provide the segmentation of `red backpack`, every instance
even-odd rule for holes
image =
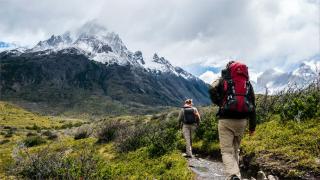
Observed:
[[[223,82],[222,81],[223,88],[223,92],[222,101],[220,107],[225,112],[231,112],[246,113],[254,111],[254,94],[252,86],[249,80],[248,69],[246,65],[239,62],[234,62],[229,65],[227,69],[222,72],[222,76]]]

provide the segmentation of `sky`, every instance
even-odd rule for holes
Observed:
[[[308,59],[320,53],[320,0],[192,0],[89,0],[47,0],[43,1],[35,0],[0,0],[0,41],[11,42],[32,47],[39,41],[49,38],[53,34],[60,34],[79,27],[85,23],[93,20],[105,26],[108,30],[117,32],[130,51],[141,50],[146,58],[151,58],[155,52],[169,60],[172,64],[183,67],[202,77],[212,78],[225,63],[231,59],[240,60],[248,65],[254,76],[269,68],[276,67],[287,72],[293,65]]]

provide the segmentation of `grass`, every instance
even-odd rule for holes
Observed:
[[[282,168],[289,176],[304,175],[306,171],[317,173],[320,174],[320,164],[319,160],[320,154],[320,126],[319,119],[314,119],[301,122],[290,121],[283,123],[278,116],[274,116],[270,122],[263,123],[257,127],[255,135],[251,137],[247,136],[243,139],[242,147],[246,155],[247,154],[255,154],[256,158],[266,166],[273,164]]]
[[[126,178],[133,179],[193,179],[193,175],[190,170],[187,169],[187,163],[185,159],[181,155],[180,151],[174,151],[161,157],[153,158],[149,156],[146,148],[142,148],[127,154],[119,154],[114,160],[111,164],[112,173],[114,179],[128,179]]]
[[[54,121],[49,117],[38,115],[34,113],[30,112],[18,107],[8,103],[2,102],[0,100],[0,127],[3,126],[9,126],[19,128],[31,127],[35,125],[36,126],[44,128],[48,128],[56,126],[60,126],[63,124],[58,121]]]

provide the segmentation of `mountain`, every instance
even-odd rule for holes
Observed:
[[[278,68],[269,69],[265,71],[259,76],[258,76],[257,81],[258,82],[254,83],[255,88],[256,93],[265,93],[265,89],[267,86],[269,93],[273,94],[275,93],[291,86],[295,86],[301,88],[308,86],[311,82],[319,78],[320,66],[320,59],[312,59],[314,60],[305,61],[300,64],[297,68],[292,71],[287,72],[283,72],[277,69]]]
[[[103,27],[93,23],[88,23],[83,26],[74,32],[67,32],[61,35],[52,35],[49,39],[41,41],[32,48],[23,50],[19,49],[5,51],[0,53],[1,76],[1,100],[21,101],[28,102],[28,107],[35,103],[52,108],[59,106],[65,107],[64,111],[71,108],[81,108],[89,111],[99,109],[103,111],[113,112],[122,107],[137,107],[135,110],[139,110],[139,107],[152,106],[180,106],[183,101],[187,98],[193,98],[196,104],[210,104],[207,92],[208,88],[206,83],[179,67],[175,67],[166,59],[155,53],[152,59],[144,59],[142,51],[131,52],[127,48],[118,35],[113,32],[109,32]],[[89,105],[94,105],[94,109]]]

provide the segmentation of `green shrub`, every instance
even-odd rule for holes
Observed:
[[[34,130],[38,131],[41,130],[41,127],[40,127],[35,124],[34,125],[30,127],[31,126],[27,126],[26,129],[30,130]]]
[[[106,163],[102,159],[91,145],[85,143],[77,148],[72,150],[77,153],[65,153],[71,149],[61,148],[57,150],[50,149],[49,147],[44,148],[35,152],[31,152],[30,150],[26,149],[22,146],[18,147],[13,153],[14,161],[10,169],[10,173],[15,176],[20,177],[24,179],[110,179],[110,172]]]
[[[27,137],[32,136],[36,136],[37,134],[38,133],[28,132],[26,135]]]
[[[106,143],[111,141],[115,139],[118,131],[121,129],[125,128],[126,126],[125,124],[118,121],[106,121],[108,122],[104,122],[101,126],[100,124],[100,128],[97,134],[98,139],[97,143]]]
[[[52,131],[46,130],[48,131],[45,131],[41,134],[44,136],[48,136],[46,137],[50,140],[53,140],[58,138],[58,135],[52,132]]]
[[[84,139],[89,137],[91,135],[85,130],[79,130],[75,133],[74,138],[75,140]]]
[[[4,136],[5,138],[9,138],[13,136],[15,132],[16,131],[12,128],[11,128],[7,130],[5,135]]]
[[[293,120],[302,121],[320,116],[320,94],[317,90],[311,89],[307,89],[300,92],[296,92],[291,94],[287,94],[285,95],[283,103],[281,103],[277,104],[276,108],[276,112],[281,115],[280,116],[282,121]]]
[[[159,129],[155,132],[154,132],[150,138],[150,144],[148,147],[148,151],[150,156],[152,157],[157,156],[161,156],[169,152],[170,152],[176,148],[177,148],[178,135],[176,130],[172,128],[166,128],[164,129]]]
[[[202,140],[206,142],[209,142],[218,141],[219,136],[218,133],[218,121],[214,112],[212,111],[208,111],[202,115],[202,120],[197,129],[195,133],[195,136],[196,140]]]
[[[38,135],[34,136],[29,136],[24,139],[23,142],[24,143],[26,147],[31,147],[46,143],[46,140],[40,136],[36,136]]]
[[[118,152],[126,152],[133,151],[145,146],[150,142],[149,135],[152,130],[148,124],[143,124],[139,125],[133,126],[128,126],[118,131],[117,136],[115,142]]]
[[[5,140],[0,140],[0,145],[5,144],[11,141],[7,139],[3,139]]]

